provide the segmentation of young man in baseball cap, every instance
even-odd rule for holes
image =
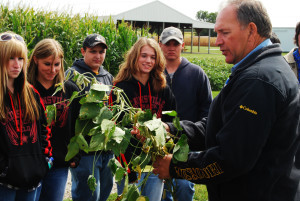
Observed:
[[[200,66],[191,63],[185,58],[180,56],[184,46],[183,34],[180,29],[173,27],[168,27],[163,30],[160,37],[160,46],[166,59],[165,73],[168,85],[169,85],[175,97],[177,106],[176,110],[181,120],[188,120],[194,122],[199,121],[208,115],[208,112],[212,99],[211,89],[209,79]],[[176,196],[178,200],[192,201],[195,192],[194,185],[192,182],[182,179],[177,179],[177,181],[172,181],[176,187]],[[172,200],[171,192],[165,191],[166,193],[161,200],[168,201]],[[166,190],[166,183],[165,188]]]
[[[82,151],[82,155],[78,168],[71,168],[72,180],[72,200],[75,201],[106,201],[109,196],[112,189],[113,183],[113,177],[110,169],[107,165],[110,159],[113,158],[113,154],[111,151],[105,152],[103,150],[99,156],[99,152],[95,157],[95,153],[96,152],[90,152],[87,154]],[[113,76],[107,71],[106,71],[102,65],[105,59],[107,47],[106,41],[104,37],[98,34],[91,34],[86,37],[83,43],[83,48],[82,46],[81,51],[83,58],[76,60],[71,68],[77,71],[82,74],[88,72],[87,76],[94,76],[100,82],[106,85],[112,85]],[[96,179],[97,186],[96,191],[92,194],[87,184],[88,176],[93,174],[92,170],[93,165],[94,157],[98,159],[95,165],[94,175]],[[87,91],[90,89],[90,85],[84,89]]]

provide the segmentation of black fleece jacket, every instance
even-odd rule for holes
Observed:
[[[166,77],[168,84],[172,91],[175,97],[178,115],[181,120],[188,120],[193,122],[200,121],[202,118],[207,117],[210,105],[212,101],[212,96],[210,84],[209,80],[207,76],[201,67],[191,63],[185,58],[183,58],[178,68],[175,72],[172,78],[168,74],[167,70],[165,70]]]
[[[243,61],[231,75],[229,81],[212,103],[207,121],[200,121],[195,124],[187,121],[182,121],[182,126],[189,139],[189,146],[201,152],[191,152],[186,163],[170,164],[170,174],[176,178],[183,178],[196,183],[206,184],[210,201],[293,201],[295,193],[292,189],[297,187],[298,181],[294,181],[290,176],[294,156],[298,143],[297,138],[299,130],[300,103],[298,82],[289,66],[281,55],[281,49],[278,44],[273,44],[257,51]]]
[[[22,135],[18,128],[21,129],[20,118],[20,112],[19,107],[14,104],[14,108],[12,106],[10,98],[7,93],[5,97],[5,104],[7,111],[7,117],[5,121],[0,122],[0,184],[9,188],[16,189],[31,190],[36,188],[49,169],[46,158],[52,156],[51,149],[51,144],[49,140],[51,135],[51,131],[47,126],[43,103],[42,102],[37,92],[35,92],[34,95],[39,107],[40,117],[33,122],[29,121],[26,121],[22,114]],[[16,126],[16,121],[18,122],[18,126]]]

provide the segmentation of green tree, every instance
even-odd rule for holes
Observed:
[[[196,18],[201,21],[207,22],[214,23],[216,22],[216,18],[218,13],[217,12],[213,12],[209,13],[208,11],[203,11],[201,10],[196,13]]]
[[[197,19],[204,22],[214,23],[216,22],[216,18],[218,13],[216,12],[211,12],[211,13],[207,11],[203,11],[201,10],[196,13],[196,19]],[[203,29],[200,34],[203,36],[208,36],[209,34],[208,35],[208,31],[207,29]],[[211,32],[211,36],[215,37],[216,35],[216,33],[215,32]]]

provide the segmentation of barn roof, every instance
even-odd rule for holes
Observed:
[[[138,7],[116,15],[115,15],[111,17],[115,20],[136,21],[153,22],[176,23],[185,24],[189,24],[193,25],[193,28],[200,28],[213,29],[215,24],[211,23],[198,21],[191,18],[170,7],[167,5],[157,0]]]

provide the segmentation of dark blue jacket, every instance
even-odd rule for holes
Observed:
[[[210,105],[212,101],[212,96],[210,84],[209,80],[207,76],[204,72],[202,68],[196,65],[189,62],[186,58],[182,58],[181,63],[178,68],[175,72],[172,80],[165,69],[165,73],[168,84],[172,91],[175,97],[176,101],[176,110],[181,120],[188,120],[193,122],[200,121],[203,117],[207,117]]]

